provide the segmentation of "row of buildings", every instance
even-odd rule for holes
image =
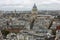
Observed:
[[[2,37],[0,37],[0,38],[3,38],[1,40],[3,39],[3,40],[54,40],[55,38],[54,38],[56,36],[57,37],[56,33],[54,36],[53,32],[55,33],[56,32],[56,26],[60,25],[60,21],[58,21],[57,19],[55,19],[55,16],[52,16],[52,15],[43,15],[38,13],[38,11],[36,5],[34,4],[33,8],[32,9],[31,13],[24,13],[23,14],[21,13],[21,14],[18,14],[16,13],[16,10],[14,14],[12,11],[11,13],[2,14],[0,15],[0,30],[2,31],[0,32],[2,36]],[[9,31],[9,34],[6,35],[7,36],[3,35],[2,30],[6,30],[6,31]],[[51,30],[54,30],[54,31]],[[55,32],[54,31],[55,31]],[[60,34],[59,35],[60,35]],[[4,38],[5,37],[5,38]]]

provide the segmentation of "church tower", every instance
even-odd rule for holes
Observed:
[[[33,28],[34,22],[37,17],[37,15],[38,13],[36,4],[34,4],[34,5],[31,12],[32,14],[31,13],[31,18],[30,23],[31,21],[30,27],[31,31]]]
[[[36,19],[37,17],[38,12],[36,4],[34,4],[34,5],[31,12],[32,13],[31,16],[32,19]]]
[[[37,11],[37,7],[35,3],[32,9],[32,14],[37,14],[38,12]]]

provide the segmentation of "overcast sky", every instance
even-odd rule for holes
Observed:
[[[60,0],[0,0],[0,10],[16,10],[14,9],[21,10],[31,10],[33,6],[34,2],[36,4],[38,9],[41,10],[58,10],[56,9],[60,10]]]

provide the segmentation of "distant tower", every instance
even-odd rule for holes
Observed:
[[[32,14],[37,14],[38,12],[37,11],[37,7],[35,3],[32,9]]]
[[[35,18],[36,20],[37,16],[38,13],[36,4],[34,4],[34,5],[31,12],[32,13],[30,22],[31,22],[30,27],[31,31],[33,29]]]

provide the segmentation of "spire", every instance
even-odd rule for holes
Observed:
[[[32,9],[32,14],[37,14],[37,7],[35,3],[34,4],[34,5]]]
[[[34,4],[33,8],[37,8],[36,4],[34,2]]]
[[[32,9],[32,11],[37,11],[37,7],[35,3],[34,4],[34,5]]]

